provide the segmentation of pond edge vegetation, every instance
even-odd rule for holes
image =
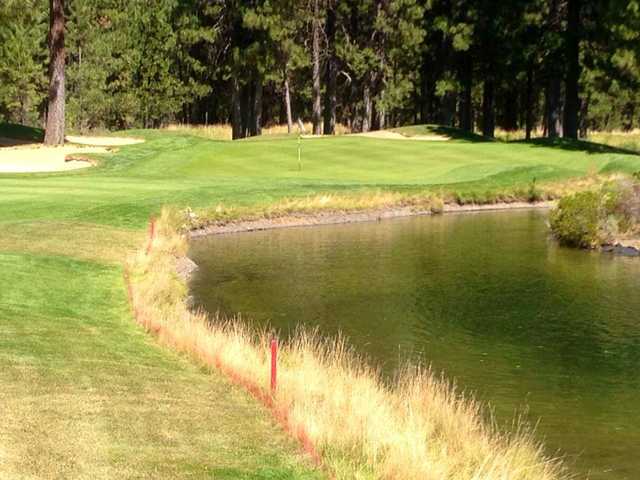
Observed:
[[[126,278],[135,319],[163,344],[185,354],[204,367],[221,371],[265,405],[284,429],[301,443],[305,452],[333,478],[478,479],[548,480],[570,478],[561,459],[548,457],[529,426],[516,419],[511,434],[497,427],[489,412],[472,397],[458,390],[454,384],[427,369],[406,365],[392,382],[384,382],[378,371],[351,349],[343,338],[322,338],[318,332],[299,331],[281,346],[278,390],[273,395],[269,388],[269,347],[271,332],[252,328],[240,318],[224,318],[189,309],[186,278],[178,273],[178,264],[187,254],[189,233],[195,229],[266,219],[281,221],[299,216],[351,212],[381,212],[393,207],[409,212],[438,213],[456,208],[437,197],[378,192],[343,196],[323,195],[301,199],[285,199],[262,210],[226,209],[220,206],[203,212],[165,208],[157,222],[151,242],[127,261]],[[584,179],[550,186],[539,195],[546,199],[573,188],[593,188],[602,179]]]
[[[580,191],[563,197],[552,211],[550,217],[550,229],[559,242],[567,246],[588,249],[596,249],[631,256],[640,256],[640,171],[631,177],[618,176],[603,182],[599,188],[585,191]]]
[[[506,188],[481,191],[472,188],[465,194],[462,189],[452,190],[434,188],[416,193],[380,190],[344,193],[330,193],[280,199],[268,203],[248,206],[219,204],[212,207],[195,210],[187,208],[182,216],[179,227],[183,231],[187,231],[191,237],[283,227],[369,221],[406,216],[519,208],[550,207],[559,199],[577,192],[597,190],[603,183],[621,176],[617,174],[611,175],[593,174],[583,177],[538,184],[534,178],[529,184]]]

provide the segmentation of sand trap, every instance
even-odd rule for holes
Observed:
[[[81,145],[98,146],[120,146],[136,144],[145,142],[143,139],[124,137],[100,137],[78,136],[66,136],[65,140],[70,143]]]
[[[450,140],[450,137],[435,134],[429,135],[421,135],[407,136],[400,133],[387,130],[381,130],[377,131],[373,131],[364,133],[354,134],[355,136],[359,136],[371,138],[387,139],[400,140],[409,140],[432,141],[446,141]]]
[[[76,160],[66,161],[67,156],[82,156],[82,154],[95,153],[105,153],[109,151],[106,147],[79,147],[75,146],[47,147],[33,144],[31,145],[0,149],[0,173],[25,173],[66,171],[89,167],[92,165],[89,161],[74,159]]]

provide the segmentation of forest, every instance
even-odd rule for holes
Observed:
[[[312,122],[312,134],[333,134],[338,123],[357,133],[412,123],[442,124],[493,137],[497,129],[526,131],[526,136],[584,138],[590,130],[630,130],[640,126],[640,0],[299,0],[85,0],[1,0],[0,5],[0,121],[43,127],[47,115],[50,74],[50,13],[54,2],[62,6],[65,23],[60,52],[66,75],[66,127],[81,132],[104,129],[156,128],[172,123],[206,124],[231,123],[234,138],[259,135],[264,125],[287,124],[292,131],[299,120]]]

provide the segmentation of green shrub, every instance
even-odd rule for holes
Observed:
[[[550,224],[552,231],[561,243],[565,245],[584,248],[590,248],[596,246],[599,242],[600,204],[601,206],[600,192],[582,192],[562,198],[559,202],[557,208],[552,211],[550,218]]]
[[[579,193],[562,198],[557,207],[551,213],[550,224],[552,231],[562,244],[578,247],[587,248],[614,243],[622,237],[640,233],[640,184],[630,179],[625,179],[605,184],[599,191]]]
[[[536,202],[541,200],[542,199],[542,195],[540,191],[537,187],[537,179],[534,177],[530,183],[528,188],[527,195],[527,200],[530,202]]]

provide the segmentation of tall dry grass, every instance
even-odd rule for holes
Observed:
[[[547,480],[567,478],[561,462],[546,456],[527,428],[521,428],[510,434],[500,432],[485,416],[485,412],[476,401],[463,395],[448,382],[421,368],[405,368],[391,385],[384,383],[377,371],[371,368],[348,347],[343,339],[326,339],[315,333],[299,333],[282,345],[279,355],[278,389],[272,396],[269,389],[269,334],[264,331],[256,331],[238,320],[207,317],[204,313],[194,313],[185,306],[187,288],[176,271],[178,260],[187,251],[187,239],[177,231],[183,215],[166,209],[159,220],[150,253],[143,250],[130,259],[127,270],[130,297],[137,320],[164,344],[186,354],[207,367],[219,369],[267,405],[285,429],[300,441],[307,452],[319,461],[332,477],[339,479],[400,479]]]
[[[214,225],[218,226],[240,221],[249,221],[272,220],[297,216],[320,216],[326,214],[385,212],[394,209],[404,209],[417,213],[443,213],[449,204],[458,205],[553,201],[572,193],[579,191],[599,189],[605,183],[621,176],[618,174],[603,175],[598,173],[595,163],[593,168],[586,176],[551,182],[531,183],[489,190],[483,189],[471,189],[466,193],[451,191],[444,188],[419,192],[403,192],[376,190],[342,193],[323,193],[305,196],[281,198],[268,203],[249,206],[230,205],[221,203],[215,206],[202,208],[183,217],[181,227],[189,229],[198,229]]]
[[[185,133],[205,138],[217,140],[232,140],[232,128],[230,124],[214,124],[210,125],[182,124],[171,124],[164,128],[170,131]],[[288,134],[288,127],[285,123],[284,125],[272,125],[263,127],[261,135],[263,136],[284,135]],[[304,131],[300,131],[297,123],[294,125],[292,134],[302,133],[308,136],[312,131],[312,124],[309,122],[303,122]],[[335,135],[342,135],[350,133],[348,126],[341,124],[336,124]]]

